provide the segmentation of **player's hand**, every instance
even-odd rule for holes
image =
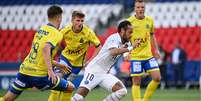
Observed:
[[[124,60],[125,61],[129,61],[130,59],[130,54],[131,53],[127,52],[123,54]]]
[[[51,67],[51,69],[48,68],[48,80],[51,80],[53,84],[56,84],[57,80],[56,76],[53,71]]]
[[[65,74],[70,74],[71,72],[71,68],[63,64],[60,64],[60,68],[64,71]]]
[[[141,40],[137,40],[133,43],[133,47],[136,48],[140,46],[141,42]]]
[[[155,58],[160,59],[161,57],[160,52],[155,52],[154,55]]]

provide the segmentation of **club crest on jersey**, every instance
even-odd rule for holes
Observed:
[[[84,39],[82,37],[79,42],[82,43],[84,43]]]
[[[149,24],[146,24],[146,28],[149,29],[150,28]]]
[[[83,82],[86,84],[89,84],[89,81],[87,80]]]

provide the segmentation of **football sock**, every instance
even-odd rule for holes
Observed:
[[[119,90],[115,92],[114,92],[106,97],[103,101],[121,101],[119,100],[127,94],[127,90],[128,89],[124,88]]]
[[[75,94],[72,98],[72,101],[81,101],[85,98],[83,96],[79,94]]]
[[[58,101],[58,100],[60,96],[60,91],[51,90],[50,97],[49,95],[48,101]]]
[[[73,92],[61,92],[60,101],[71,101],[72,93]]]
[[[159,84],[159,82],[157,82],[153,80],[152,80],[147,87],[147,88],[144,95],[144,99],[142,100],[147,101],[149,101],[149,99],[153,94],[154,90],[155,91]]]
[[[134,85],[133,83],[132,89],[132,93],[133,101],[141,101],[141,96],[140,85]]]

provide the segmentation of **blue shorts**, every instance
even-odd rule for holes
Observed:
[[[51,80],[48,79],[48,76],[39,77],[35,76],[31,76],[19,73],[18,73],[15,80],[9,88],[9,91],[17,95],[22,94],[20,93],[27,89],[35,87],[38,89],[43,91],[44,90],[52,89],[53,90],[66,91],[68,86],[68,82],[66,80],[62,79],[61,80],[58,76],[57,79],[57,83],[55,84],[53,84]]]
[[[71,73],[67,74],[64,75],[64,79],[66,79],[70,76],[68,75],[76,75],[81,71],[82,67],[80,66],[72,66],[72,65],[68,60],[68,59],[61,55],[60,58],[59,62],[62,64],[66,65],[71,69]],[[54,71],[56,72],[54,73],[62,73],[62,69],[58,67],[56,67]]]
[[[131,62],[130,68],[131,66],[130,70],[131,76],[142,76],[144,72],[144,71],[149,73],[149,72],[157,70],[159,70],[159,67],[157,62],[155,58],[154,57],[147,60],[133,60],[129,61]]]

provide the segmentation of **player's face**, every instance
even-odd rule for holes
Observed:
[[[124,36],[123,34],[123,39],[126,41],[130,41],[131,37],[132,32],[133,34],[132,26],[128,26],[128,27],[125,31]]]
[[[145,3],[141,2],[136,2],[135,5],[135,12],[137,17],[142,18],[144,17],[145,7]]]
[[[84,17],[76,17],[72,19],[72,22],[74,31],[79,32],[80,32],[83,26],[84,21]]]

